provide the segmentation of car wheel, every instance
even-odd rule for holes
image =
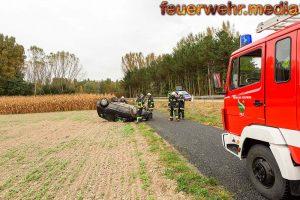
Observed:
[[[247,157],[246,165],[250,180],[256,189],[264,196],[269,199],[276,200],[283,199],[287,199],[289,196],[289,185],[288,181],[283,178],[281,174],[280,170],[271,150],[267,147],[263,145],[254,145],[250,150]]]
[[[100,105],[103,107],[107,107],[109,103],[107,99],[105,98],[104,98],[100,100]]]

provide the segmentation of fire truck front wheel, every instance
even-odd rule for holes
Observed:
[[[250,179],[256,189],[264,196],[269,199],[287,199],[289,195],[289,188],[288,181],[282,178],[280,170],[276,161],[270,149],[263,145],[254,145],[250,150],[248,154],[246,164]]]

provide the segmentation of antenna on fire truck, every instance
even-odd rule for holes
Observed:
[[[256,30],[257,33],[260,33],[265,30],[276,30],[274,31],[280,30],[284,28],[293,24],[293,23],[300,22],[300,16],[296,15],[279,15],[281,16],[276,16],[264,22],[259,23]]]

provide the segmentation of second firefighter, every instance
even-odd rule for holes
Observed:
[[[148,92],[147,97],[147,109],[151,112],[153,112],[154,108],[154,100],[150,92],[149,94]]]
[[[178,99],[179,103],[178,114],[180,119],[184,119],[185,109],[184,111],[185,107],[185,100],[183,95],[181,94],[180,94]]]
[[[137,116],[136,120],[137,118],[137,123],[141,122],[142,120],[142,115],[144,104],[144,95],[142,94],[138,96],[136,102],[138,111],[137,109]]]
[[[170,117],[170,121],[173,121],[175,115],[176,120],[179,121],[178,110],[179,106],[178,95],[176,92],[172,92],[169,97],[169,103]]]

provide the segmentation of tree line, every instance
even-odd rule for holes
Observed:
[[[27,51],[22,45],[17,43],[15,37],[5,36],[0,33],[0,95],[33,95],[77,93],[114,93],[118,95],[123,94],[120,81],[113,81],[109,79],[99,81],[95,81],[87,79],[84,80],[84,71],[79,59],[76,55],[65,51],[59,51],[46,54],[42,48],[35,46],[31,46]]]
[[[22,45],[17,43],[14,37],[0,35],[0,95],[33,95],[54,94],[77,93],[112,93],[118,96],[136,97],[136,94],[150,92],[156,96],[164,96],[170,91],[174,90],[177,85],[181,85],[186,90],[194,95],[209,95],[213,94],[213,85],[212,74],[217,72],[220,73],[223,85],[226,77],[228,63],[231,53],[235,50],[239,48],[239,33],[237,33],[229,22],[224,22],[220,28],[208,27],[206,31],[198,34],[190,34],[180,40],[170,53],[159,55],[152,53],[145,55],[141,53],[130,52],[123,56],[121,62],[121,66],[125,77],[121,80],[113,81],[109,79],[98,81],[83,79],[85,74],[79,59],[76,55],[66,51],[62,51],[52,52],[48,54],[41,48],[36,46],[32,46],[26,51]]]
[[[133,97],[139,93],[151,92],[156,96],[164,96],[170,91],[174,90],[177,85],[181,85],[187,91],[194,95],[210,95],[214,93],[213,88],[213,82],[212,77],[213,73],[219,73],[224,85],[227,72],[228,63],[231,53],[235,50],[239,48],[239,33],[237,33],[229,22],[223,22],[222,27],[220,28],[209,27],[206,32],[195,34],[190,34],[186,37],[182,38],[173,49],[171,53],[156,56],[152,53],[145,56],[141,53],[128,53],[122,57],[121,65],[124,73],[123,86],[127,95]]]

